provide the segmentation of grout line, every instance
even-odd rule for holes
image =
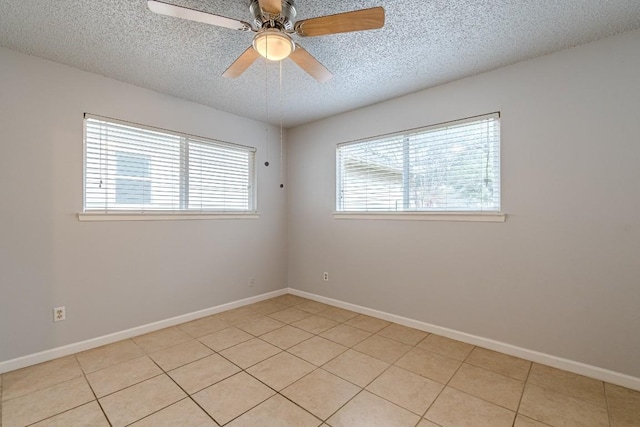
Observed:
[[[96,397],[97,400],[110,396],[123,390],[125,390],[140,384],[144,382],[158,377],[166,373],[160,368],[161,372],[144,379],[128,385],[117,390],[111,392],[104,395],[99,398]],[[93,392],[93,389],[90,384],[88,380],[87,381]],[[150,357],[149,359],[155,364],[155,363]],[[112,365],[115,366],[119,366],[117,365]],[[146,356],[141,356],[144,357]],[[125,363],[127,362],[122,362]]]
[[[153,360],[154,359],[149,358],[171,381],[185,393],[186,397],[175,402],[171,403],[171,404],[149,414],[144,417],[134,421],[130,425],[134,423],[148,417],[169,407],[188,398],[192,400],[198,407],[203,410],[206,415],[216,422],[211,415],[200,406],[192,397],[187,391],[183,389],[181,385],[176,382],[168,373],[168,371],[166,371]]]
[[[531,371],[532,371],[533,363],[534,362],[530,362],[526,377],[525,377],[522,394],[521,394],[516,411],[516,415],[514,419],[514,426],[517,419],[517,418],[520,413],[520,408],[524,395]]]
[[[94,400],[89,401],[65,410],[54,414],[45,418],[35,421],[27,426],[31,426],[40,422],[51,419],[57,416],[71,411],[85,405],[89,404],[93,401],[96,401],[110,426],[112,425],[103,409],[87,379],[86,374],[82,370],[82,375],[93,396],[94,396]],[[48,388],[56,386],[68,382],[73,381],[82,376],[78,376],[71,379],[56,384],[52,386],[37,390],[31,393],[44,390]],[[1,425],[1,418],[0,420],[0,427]],[[75,355],[72,356],[75,358]]]
[[[352,401],[359,395],[363,393],[366,390],[362,387],[356,394],[349,399],[342,405],[340,406],[326,418],[322,421],[326,422],[329,419],[336,414]]]
[[[517,413],[517,408],[519,408],[520,402],[524,393],[525,382],[502,374],[483,367],[472,365],[464,361],[458,370],[462,368],[462,366],[466,364],[476,369],[482,370],[492,374],[500,376],[508,380],[519,382],[523,384],[523,389],[520,395],[518,404],[515,410],[502,405],[495,402],[490,401],[482,397],[473,394],[467,391],[461,389],[453,385],[447,384],[447,386],[461,392],[479,399],[491,404],[507,410],[513,412]],[[451,380],[454,378],[452,376]]]
[[[289,398],[285,395],[280,392],[296,382],[307,376],[311,374],[320,368],[312,364],[311,365],[315,367],[312,371],[304,375],[300,378],[296,380],[292,383],[284,387],[279,391],[274,388],[260,379],[256,377],[247,371],[241,370],[248,375],[272,390],[275,394],[269,397],[257,405],[246,411],[234,418],[234,419],[238,418],[251,410],[259,405],[276,396],[279,395],[318,419],[323,420],[305,408],[301,406],[294,401]],[[267,360],[280,354],[285,351],[279,353],[264,360]],[[293,355],[295,357],[299,357],[294,355]],[[231,422],[232,420],[228,421]]]
[[[606,386],[605,382],[602,382],[604,398],[605,400],[605,408],[607,412],[607,416],[609,424],[610,427],[613,426],[613,422],[611,417],[611,413],[609,409],[609,404],[607,395],[606,390]]]
[[[559,394],[567,398],[581,402],[594,407],[595,408],[604,409],[608,412],[607,402],[606,398],[606,394],[603,388],[603,393],[605,394],[605,407],[601,406],[597,404],[574,395],[568,394],[563,391],[558,390],[550,386],[537,384],[530,384],[533,386]],[[603,384],[603,387],[606,382],[604,381],[578,374],[572,372],[535,362],[531,362],[531,366],[525,384],[525,388],[529,381],[531,372],[535,363],[541,366],[548,367],[555,370],[572,375],[586,378],[593,381],[597,381]]]
[[[277,394],[293,404],[311,415],[317,419],[322,423],[326,422],[324,420],[318,416],[312,413],[308,410],[289,398],[285,395],[280,392],[277,392]]]
[[[453,378],[464,364],[464,360],[453,373],[449,379],[444,385],[436,397],[431,403],[425,411],[422,417],[425,418],[427,413],[435,403],[440,397],[444,391],[449,385],[448,385]],[[417,347],[417,343],[415,347],[414,345],[414,348],[419,348],[421,347]],[[426,350],[424,350],[428,352],[430,351]],[[437,353],[433,353],[431,354],[435,354]],[[428,377],[423,377],[426,378]]]
[[[87,375],[81,367],[81,366],[75,354],[74,356],[83,374],[83,376],[89,388],[94,396],[95,400],[103,414],[109,425],[110,426],[112,426],[111,420],[110,420],[105,411],[96,394],[87,377]]]
[[[133,421],[130,423],[126,425],[129,426],[147,418],[169,407],[188,399],[191,397],[187,395],[187,396],[167,406],[144,416],[143,417]],[[209,414],[205,412],[205,414],[211,418]],[[197,406],[197,402],[193,402],[196,403]]]

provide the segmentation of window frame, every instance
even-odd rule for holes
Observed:
[[[494,117],[500,122],[502,114],[498,111],[490,113],[414,128],[399,131],[340,143],[336,145],[335,164],[335,195],[334,206],[335,210],[333,214],[334,219],[397,220],[442,221],[465,222],[463,221],[478,222],[506,222],[506,215],[502,210],[502,173],[501,169],[502,151],[502,138],[501,133],[498,140],[498,154],[500,162],[499,178],[500,184],[500,211],[447,210],[402,210],[398,211],[384,210],[357,211],[339,210],[341,199],[342,171],[340,161],[340,147],[377,140],[398,137],[406,138],[411,134],[435,130],[452,125],[460,125]],[[405,193],[409,190],[403,181],[403,192]]]
[[[256,155],[257,149],[253,147],[186,133],[88,113],[83,114],[83,151],[82,192],[82,210],[76,214],[79,221],[131,221],[162,220],[197,220],[220,219],[259,219],[257,200],[258,187],[257,180]],[[157,132],[180,138],[180,144],[189,144],[190,141],[201,144],[209,143],[226,148],[234,148],[249,153],[249,161],[248,165],[250,190],[248,210],[198,209],[110,209],[105,210],[97,209],[87,209],[87,119],[96,120],[146,131]],[[180,205],[183,205],[183,184],[184,174],[189,175],[189,168],[184,166],[184,162],[188,162],[188,156],[186,159],[180,158],[180,182],[176,183],[180,188]]]

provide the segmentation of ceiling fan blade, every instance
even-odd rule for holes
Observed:
[[[240,76],[248,67],[252,65],[255,60],[260,56],[251,45],[227,68],[227,69],[223,74],[224,77],[232,78],[236,78]]]
[[[291,59],[301,68],[319,82],[323,83],[329,80],[333,77],[332,73],[307,51],[296,43],[296,47],[289,57]]]
[[[159,14],[203,23],[232,29],[236,30],[247,31],[251,30],[251,26],[245,22],[213,14],[207,13],[184,7],[174,5],[160,1],[152,0],[148,0],[147,3],[150,10],[155,13]]]
[[[370,9],[355,10],[351,12],[340,13],[336,15],[321,16],[317,18],[305,19],[296,23],[295,30],[297,34],[304,37],[323,36],[328,34],[347,33],[352,31],[373,30],[384,27],[384,9],[381,7],[374,7]]]
[[[374,7],[374,8],[359,10],[298,21],[295,25],[295,30],[298,35],[303,36],[317,36],[340,33],[383,28],[385,20],[385,13],[383,7]]]
[[[282,12],[282,7],[281,0],[259,0],[259,5],[263,12],[273,15],[278,15]]]

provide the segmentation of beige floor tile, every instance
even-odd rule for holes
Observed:
[[[319,367],[348,349],[341,345],[317,336],[296,345],[287,351]]]
[[[575,398],[547,389],[527,383],[519,409],[519,413],[533,419],[550,425],[568,427],[601,427],[609,426],[607,411],[603,408]]]
[[[398,360],[395,365],[420,375],[434,380],[445,385],[451,378],[455,372],[460,366],[462,362],[422,350],[418,348],[413,348]]]
[[[372,335],[371,333],[345,324],[341,324],[320,334],[321,336],[330,340],[348,347],[352,347]]]
[[[227,423],[275,394],[275,392],[254,378],[243,372],[241,372],[235,375],[209,387],[193,395],[194,400],[221,425]]]
[[[474,347],[473,345],[454,340],[437,335],[431,334],[419,343],[416,345],[421,349],[460,361],[464,361],[469,354],[470,354]]]
[[[269,317],[288,324],[298,321],[311,316],[313,314],[291,307],[290,307],[283,310],[270,314]]]
[[[344,309],[336,307],[330,307],[316,314],[341,323],[346,321],[352,318],[357,316],[359,313]]]
[[[210,316],[199,319],[178,325],[180,329],[194,338],[198,338],[218,331],[229,327],[229,324],[225,322],[216,316]]]
[[[183,366],[172,371],[168,372],[169,376],[181,386],[187,393],[192,394],[227,378],[235,374],[241,370],[238,367],[219,355],[214,354],[189,364]]]
[[[322,303],[314,301],[306,301],[301,304],[295,305],[296,309],[308,312],[314,314],[316,314],[327,309],[332,307],[332,306]]]
[[[404,354],[411,349],[411,346],[377,335],[373,335],[353,347],[356,350],[389,363],[393,363]]]
[[[227,349],[220,352],[221,355],[242,368],[245,369],[280,352],[280,349],[268,343],[257,338],[247,341]]]
[[[577,398],[601,407],[606,408],[606,402],[604,394],[604,382],[547,366],[534,363],[532,367],[527,381],[529,383]]]
[[[425,418],[443,426],[470,427],[511,427],[516,413],[454,389],[447,386],[426,413]]]
[[[131,340],[124,340],[93,349],[77,354],[76,357],[81,367],[85,373],[89,373],[133,359],[144,355],[144,352]]]
[[[266,300],[247,306],[247,307],[255,311],[260,314],[264,315],[268,315],[282,310],[287,308],[288,306],[280,303],[271,299]]]
[[[148,354],[160,367],[166,371],[174,369],[186,364],[205,357],[214,353],[208,347],[196,340],[192,340]]]
[[[215,351],[218,352],[254,338],[252,335],[234,327],[224,329],[209,335],[199,338],[199,341]]]
[[[87,403],[95,399],[84,377],[78,377],[76,378],[59,384],[8,400],[2,402],[2,427],[20,427],[28,425],[56,415]]]
[[[356,327],[364,330],[368,332],[375,333],[386,327],[391,324],[391,322],[365,315],[359,315],[345,322],[348,325]]]
[[[381,398],[366,391],[363,391],[343,407],[327,421],[332,427],[414,427],[418,422],[420,417]]]
[[[415,427],[440,427],[440,426],[425,419],[422,419],[418,425]]]
[[[77,377],[82,376],[82,371],[74,356],[70,356],[58,359],[6,373],[2,375],[3,381],[3,388],[2,401],[21,396],[65,382]]]
[[[294,306],[298,304],[301,304],[311,300],[294,295],[290,294],[286,294],[278,297],[273,298],[269,301],[274,301],[287,306]]]
[[[320,420],[291,402],[279,395],[276,395],[244,414],[226,426],[233,427],[317,427],[321,422]]]
[[[251,367],[246,372],[250,374],[274,389],[279,391],[316,369],[315,366],[289,353],[282,352]]]
[[[516,417],[515,424],[514,422],[514,427],[546,427],[550,426],[548,424],[544,424],[542,423],[529,418],[518,414]]]
[[[464,363],[450,381],[448,385],[466,393],[514,411],[517,410],[524,388],[524,382],[517,380],[471,365]]]
[[[612,427],[623,427],[640,426],[640,392],[607,383],[605,386],[607,400]]]
[[[389,364],[380,360],[359,352],[352,350],[348,350],[321,367],[336,375],[361,387],[364,387],[372,381],[390,366]]]
[[[398,341],[405,344],[413,346],[415,345],[429,335],[427,332],[422,331],[404,326],[394,323],[393,323],[378,332],[378,335]]]
[[[65,412],[32,425],[32,427],[68,427],[75,426],[98,427],[109,427],[109,424],[96,400]]]
[[[292,326],[302,329],[313,334],[318,334],[331,328],[337,325],[338,323],[330,319],[325,318],[317,315],[313,315],[311,316],[296,322],[292,323]]]
[[[262,317],[262,315],[248,307],[242,307],[220,313],[215,316],[224,321],[233,325],[243,322],[255,319]]]
[[[245,322],[237,323],[236,327],[245,331],[255,336],[259,336],[277,329],[285,325],[284,323],[268,317],[263,317],[255,319]]]
[[[162,370],[147,356],[143,356],[91,373],[86,376],[89,383],[95,394],[99,398],[146,380],[158,375],[162,374]]]
[[[365,388],[370,392],[379,396],[418,415],[422,416],[443,389],[443,385],[400,368],[393,366]]]
[[[476,346],[464,362],[490,370],[497,373],[522,381],[526,380],[531,366],[531,362],[515,357],[494,351],[482,348]]]
[[[177,344],[191,340],[192,337],[177,327],[171,327],[143,335],[133,338],[134,342],[147,353],[151,353],[164,348],[170,347]]]
[[[340,378],[321,369],[318,369],[283,390],[282,394],[313,414],[318,417],[324,420],[337,410],[360,391],[360,388]]]
[[[259,338],[282,349],[287,349],[314,336],[312,334],[297,328],[287,325],[283,327],[263,335]]]
[[[99,399],[101,405],[109,420],[114,427],[125,426],[172,404],[187,396],[167,375],[161,375],[148,380]]]
[[[217,427],[218,425],[195,403],[189,397],[182,400],[132,424],[131,427],[172,427],[176,426],[185,427]]]

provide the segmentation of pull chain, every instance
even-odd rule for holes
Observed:
[[[265,163],[265,167],[269,166],[269,112],[268,89],[268,61],[265,56],[264,63],[265,61]]]
[[[282,61],[280,61],[279,66],[279,93],[280,115],[280,182],[281,180],[280,188],[284,188],[284,181],[283,144],[283,108],[282,85],[282,73],[283,75],[282,66]]]

